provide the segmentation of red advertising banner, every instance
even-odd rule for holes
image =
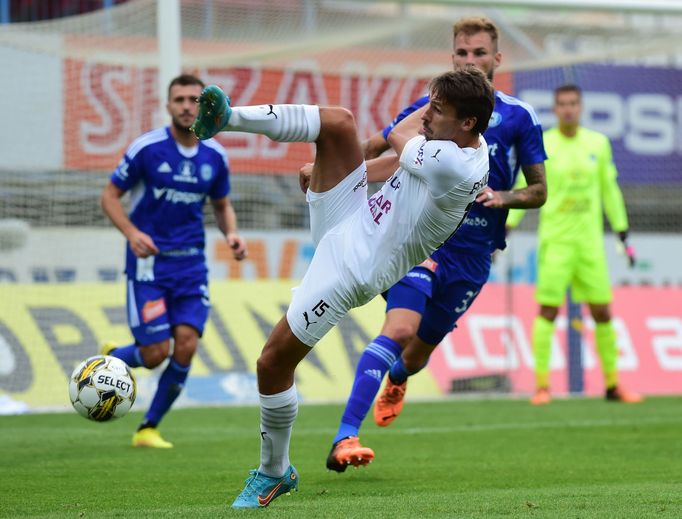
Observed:
[[[531,336],[532,322],[537,314],[538,306],[533,297],[534,287],[525,285],[488,284],[453,332],[447,336],[432,356],[429,367],[442,390],[449,393],[454,379],[496,374],[508,376],[514,393],[530,393],[535,389]],[[612,313],[618,341],[620,382],[629,389],[646,394],[682,394],[682,290],[673,288],[635,287],[614,288]],[[584,315],[583,349],[585,395],[601,395],[605,391],[600,362],[595,348],[593,332],[594,324],[588,313]],[[558,319],[552,347],[550,384],[553,394],[568,393],[566,318],[563,310]]]
[[[187,70],[202,78],[207,84],[217,84],[227,92],[235,106],[268,103],[297,103],[345,106],[354,113],[361,140],[381,130],[406,106],[426,93],[428,81],[436,63],[445,71],[451,67],[449,52],[373,49],[322,51],[307,59],[276,64],[267,61],[248,66],[210,67]],[[72,59],[64,59],[64,165],[67,169],[92,170],[113,170],[131,141],[163,120],[158,112],[157,71],[154,67],[135,67]],[[232,170],[236,173],[297,174],[300,166],[312,159],[314,147],[310,144],[292,143],[274,143],[264,136],[232,133],[219,135],[217,139],[227,148]],[[121,38],[109,44],[129,49],[141,48],[148,52],[153,42],[140,39]],[[231,52],[254,52],[244,48],[204,46],[202,56]],[[101,46],[102,42],[72,37],[67,42],[72,47]],[[495,81],[497,87],[509,92],[511,75],[500,74]],[[400,73],[390,74],[392,69],[400,69]]]

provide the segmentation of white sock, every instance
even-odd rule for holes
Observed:
[[[288,390],[272,395],[266,395],[260,394],[261,438],[261,463],[258,471],[273,477],[281,477],[285,472],[290,464],[289,457],[289,448],[293,425],[298,412],[298,402],[295,383]]]
[[[269,105],[234,107],[228,123],[223,130],[262,134],[278,142],[314,142],[320,134],[320,120],[319,107],[315,105],[301,105],[283,104],[281,105]]]

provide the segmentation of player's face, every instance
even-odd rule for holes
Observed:
[[[168,112],[172,119],[172,123],[175,128],[188,132],[190,127],[196,119],[198,112],[198,106],[197,101],[202,90],[201,85],[173,85],[170,90],[167,106]]]
[[[453,140],[463,133],[471,129],[469,119],[463,120],[458,118],[455,108],[439,99],[437,96],[432,96],[429,103],[428,107],[422,115],[422,127],[418,132],[428,140]]]
[[[469,35],[459,32],[454,41],[454,47],[452,56],[453,64],[455,68],[461,67],[465,65],[472,65],[480,70],[492,81],[495,69],[498,67],[501,61],[501,53],[496,50],[490,35],[486,32],[479,32]]]
[[[581,99],[578,93],[569,91],[570,92],[560,92],[555,96],[554,112],[561,126],[575,126],[579,124],[580,116],[582,109]]]

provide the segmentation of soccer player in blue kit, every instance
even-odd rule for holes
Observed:
[[[203,208],[206,198],[210,198],[217,226],[224,235],[235,259],[242,260],[246,255],[246,243],[238,233],[236,215],[228,197],[230,187],[226,150],[214,140],[199,141],[190,130],[198,114],[197,100],[205,84],[197,77],[185,74],[174,78],[169,84],[167,110],[172,119],[171,126],[152,130],[133,141],[101,194],[101,205],[105,213],[126,238],[127,315],[134,342],[120,348],[108,342],[104,348],[107,354],[122,359],[131,367],[155,368],[168,358],[172,338],[173,349],[167,366],[161,376],[150,407],[132,440],[133,447],[171,448],[172,444],[161,437],[157,427],[183,388],[210,309],[207,266],[204,251],[205,241]],[[131,194],[130,215],[123,208],[121,198],[129,190]]]
[[[489,276],[493,251],[505,248],[505,223],[509,208],[537,208],[543,204],[547,196],[544,167],[545,154],[541,127],[532,107],[500,91],[495,92],[495,108],[484,136],[489,146],[490,173],[488,187],[479,196],[459,231],[420,265],[415,267],[385,294],[387,301],[385,321],[380,333],[365,349],[358,362],[353,386],[326,464],[328,469],[343,472],[348,465],[359,466],[368,464],[375,457],[372,449],[360,445],[359,428],[380,388],[385,372],[389,372],[387,383],[375,405],[374,418],[378,426],[388,426],[401,412],[408,377],[420,371],[426,364],[430,355],[475,300]],[[498,29],[487,17],[462,18],[454,25],[453,66],[473,65],[485,73],[491,81],[502,56],[498,49]],[[413,111],[428,103],[428,96],[424,96],[407,108],[381,133],[369,139],[363,146],[366,158],[374,158],[387,149],[386,139],[396,124]],[[525,189],[512,190],[519,169],[523,170],[528,185]],[[368,165],[368,181],[386,180],[386,175],[373,176],[371,161]]]

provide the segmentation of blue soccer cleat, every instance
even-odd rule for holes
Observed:
[[[268,506],[272,500],[283,494],[288,493],[293,490],[297,492],[298,484],[298,473],[294,467],[290,465],[282,477],[278,478],[268,476],[255,470],[250,471],[250,476],[246,481],[246,485],[244,489],[232,504],[232,508],[262,508]]]
[[[202,92],[198,100],[199,106],[199,112],[196,120],[193,124],[190,129],[201,140],[205,140],[214,136],[226,126],[230,118],[232,111],[229,98],[217,85],[208,85]]]

